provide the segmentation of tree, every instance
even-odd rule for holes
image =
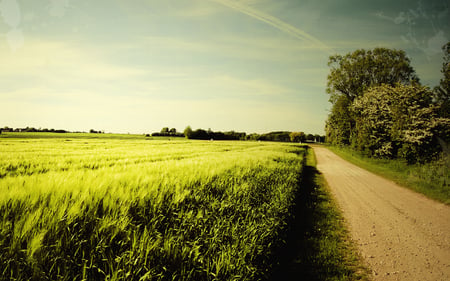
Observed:
[[[315,140],[315,138],[313,134],[307,134],[306,137],[306,141],[310,142],[314,142]]]
[[[371,156],[393,158],[399,157],[405,159],[410,163],[428,161],[440,152],[438,137],[447,135],[450,127],[450,119],[438,117],[439,107],[433,104],[432,94],[429,88],[418,85],[405,85],[399,84],[395,86],[384,85],[371,88],[365,94],[354,101],[351,108],[356,119],[354,141],[357,149],[366,152]]]
[[[352,138],[352,147],[359,151],[363,151],[370,156],[391,157],[395,154],[393,150],[391,130],[392,132],[393,124],[392,100],[390,95],[391,89],[386,86],[372,88],[363,96],[356,99],[351,106],[355,119],[355,128]]]
[[[314,141],[317,142],[322,142],[321,137],[319,134],[315,134],[314,137]]]
[[[261,135],[258,140],[266,141],[283,142],[289,142],[291,141],[290,132],[284,131],[274,131],[276,132],[272,132],[266,133]]]
[[[349,109],[351,102],[346,96],[343,95],[338,97],[333,106],[330,114],[329,114],[325,129],[327,142],[336,145],[350,145],[350,138],[354,122]]]
[[[210,136],[209,136],[207,131],[203,129],[198,129],[194,131],[193,131],[191,135],[191,138],[194,139],[206,140],[210,139]]]
[[[169,135],[169,128],[167,127],[163,127],[165,128],[162,128],[160,133],[162,136],[166,136]]]
[[[393,86],[398,83],[405,84],[409,84],[413,81],[418,82],[419,80],[404,51],[384,48],[377,48],[368,51],[361,49],[345,55],[336,55],[329,58],[328,66],[331,68],[328,76],[327,91],[331,96],[330,101],[334,103],[338,96],[345,95],[351,102],[357,97],[363,94],[368,88],[384,84]]]
[[[260,135],[256,133],[252,133],[248,135],[247,134],[246,139],[249,140],[255,141],[259,140],[260,136]]]
[[[379,86],[384,84],[394,86],[399,83],[404,85],[408,85],[412,83],[418,83],[419,80],[404,51],[400,50],[381,48],[376,48],[368,51],[361,49],[345,55],[330,56],[328,64],[330,67],[330,72],[328,76],[327,91],[330,95],[330,101],[333,105],[332,109],[326,124],[327,140],[333,144],[344,145],[350,144],[354,129],[355,122],[348,108],[356,98],[362,96],[367,89],[374,87]]]
[[[169,133],[170,135],[175,136],[177,134],[177,130],[175,128],[171,128],[169,131]]]
[[[292,132],[289,134],[291,142],[297,142],[297,143],[301,142],[305,142],[306,138],[306,137],[304,132]]]
[[[187,139],[191,139],[193,134],[193,131],[191,127],[189,126],[187,126],[184,131],[183,133]]]
[[[450,41],[442,47],[444,54],[444,60],[441,72],[442,72],[444,77],[440,81],[440,85],[434,88],[434,90],[436,103],[438,103],[440,107],[440,116],[446,118],[450,118]]]

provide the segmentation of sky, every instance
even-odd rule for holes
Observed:
[[[72,131],[88,131],[92,129],[118,133],[152,133],[168,127],[183,131],[186,126],[220,131],[265,132],[287,130],[324,135],[324,126],[331,107],[326,89],[329,55],[345,54],[361,48],[370,49],[381,47],[405,50],[423,84],[433,87],[439,84],[443,59],[442,46],[450,40],[450,14],[448,0],[413,1],[405,0],[338,0],[129,0],[0,0],[0,126],[66,129]]]

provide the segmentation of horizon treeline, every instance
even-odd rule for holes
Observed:
[[[34,133],[88,133],[84,131],[71,131],[63,129],[56,129],[50,128],[52,129],[44,128],[40,128],[28,127],[28,126],[24,128],[14,128],[7,126],[0,128],[0,134],[3,132],[12,132],[19,133],[23,132]],[[106,132],[104,131],[91,129],[90,128],[89,133],[96,134],[103,134]]]
[[[44,128],[38,128],[38,129],[33,127],[17,128],[11,128],[7,126],[0,128],[0,133],[5,132],[36,132],[55,133],[70,133],[69,131],[62,129],[56,129],[50,128],[52,129]]]
[[[207,140],[243,140],[264,141],[287,142],[325,142],[325,136],[321,136],[317,134],[305,134],[304,132],[276,131],[260,134],[255,133],[247,134],[246,132],[226,131],[226,132],[201,129],[201,128],[194,130],[188,125],[183,132],[179,132],[174,128],[169,129],[168,127],[164,127],[161,131],[152,133],[151,136],[158,137],[158,136],[171,137],[184,137],[188,139]]]
[[[244,132],[228,131],[225,132],[200,129],[193,130],[189,125],[183,132],[178,132],[175,128],[163,127],[160,132],[156,132],[149,134],[143,134],[147,137],[177,137],[198,140],[220,140],[263,141],[286,142],[295,142],[299,143],[308,142],[325,142],[325,136],[317,134],[305,134],[304,132],[276,131],[260,134],[254,133],[248,134]],[[0,129],[0,134],[3,132],[12,132],[19,133],[23,132],[40,133],[80,133],[101,134],[105,134],[105,131],[91,129],[87,132],[73,132],[61,129],[53,129],[41,128],[37,129],[33,127],[19,128],[13,128],[6,126]]]
[[[448,153],[448,144],[450,140],[450,41],[443,46],[444,56],[444,62],[441,71],[443,75],[439,85],[433,89],[422,85],[405,52],[401,50],[378,48],[371,50],[360,49],[348,54],[331,56],[328,63],[330,67],[327,89],[332,107],[325,128],[327,142],[339,146],[347,146],[370,157],[393,159],[402,159],[411,164],[418,162],[422,163],[436,159],[444,152]]]

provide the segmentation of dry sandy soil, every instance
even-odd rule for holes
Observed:
[[[323,175],[328,183],[332,193],[342,211],[350,230],[352,238],[357,244],[362,255],[372,271],[374,280],[450,280],[450,206],[439,203],[429,199],[424,196],[399,186],[392,182],[349,163],[340,158],[324,147],[316,146],[314,150],[317,158],[317,168]]]

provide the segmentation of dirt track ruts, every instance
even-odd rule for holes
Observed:
[[[362,169],[342,159],[324,147],[316,146],[314,148],[317,160],[317,168],[324,176],[340,208],[349,227],[352,239],[356,242],[362,255],[372,271],[374,280],[450,280],[450,206],[433,201],[420,194],[399,186],[393,182]]]

